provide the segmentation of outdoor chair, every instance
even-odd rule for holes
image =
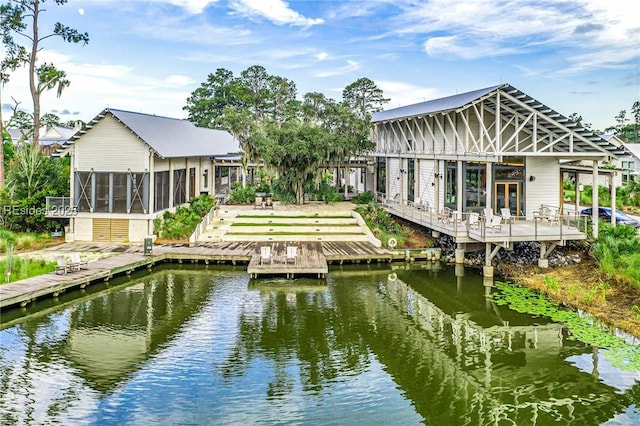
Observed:
[[[502,217],[500,216],[494,215],[488,223],[487,221],[486,227],[491,228],[494,232],[497,230],[502,230]]]
[[[261,196],[256,196],[255,199],[254,205],[254,209],[258,209],[258,208],[262,209],[264,208],[264,204],[263,199]]]
[[[486,223],[489,223],[494,215],[493,213],[493,209],[491,208],[484,208],[484,216]]]
[[[67,264],[65,256],[61,255],[60,255],[56,257],[56,259],[57,263],[55,271],[56,274],[66,274],[71,271],[70,265]]]
[[[479,213],[471,212],[469,215],[469,228],[479,228],[480,221],[480,217]]]
[[[261,251],[260,264],[268,263],[271,264],[273,260],[271,250],[271,246],[261,246],[260,249]]]
[[[501,215],[503,220],[504,218],[505,223],[509,223],[513,222],[514,217],[511,214],[511,212],[509,208],[501,208]]]
[[[71,254],[71,261],[70,266],[73,271],[78,271],[82,269],[88,269],[88,263],[86,260],[82,260],[79,253],[75,252]]]
[[[559,211],[555,209],[549,209],[549,212],[546,219],[550,225],[559,225],[560,218],[559,217]]]
[[[286,261],[287,263],[291,262],[295,264],[297,260],[297,246],[287,246],[286,251]]]
[[[265,201],[264,207],[265,209],[269,208],[273,209],[273,199],[271,197],[267,197]]]

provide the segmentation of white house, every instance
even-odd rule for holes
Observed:
[[[216,167],[216,156],[226,157],[231,153],[240,152],[239,143],[226,131],[201,128],[197,127],[189,121],[107,108],[97,116],[62,146],[61,155],[69,155],[71,160],[70,199],[61,205],[70,206],[68,240],[93,241],[142,241],[146,236],[154,234],[153,220],[167,210],[188,202],[191,197],[202,194],[216,195],[216,179],[219,184],[225,176],[228,185],[229,167]],[[47,212],[57,210],[48,205]]]

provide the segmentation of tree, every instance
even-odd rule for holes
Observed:
[[[279,176],[278,181],[281,187],[291,191],[295,194],[296,203],[303,204],[303,190],[305,182],[312,180],[322,164],[327,158],[334,136],[327,130],[315,125],[294,120],[290,120],[283,123],[269,122],[258,127],[250,136],[249,142],[260,155],[264,162],[277,170]]]
[[[48,127],[61,127],[62,125],[60,118],[56,115],[52,113],[46,113],[48,114],[44,114],[41,118],[41,124]]]
[[[254,157],[256,153],[249,141],[250,136],[255,126],[249,111],[244,109],[232,106],[224,108],[223,119],[223,125],[239,142],[242,153],[242,186],[246,187],[246,176],[250,159]]]
[[[222,68],[218,68],[214,74],[209,74],[206,81],[201,84],[199,88],[192,92],[183,109],[188,112],[188,119],[199,126],[209,128],[224,128],[224,109],[231,106],[236,107],[241,106],[241,94],[239,89],[240,85],[238,81],[229,70]]]
[[[241,72],[240,81],[241,89],[243,94],[242,99],[244,105],[251,110],[254,122],[259,123],[265,118],[268,110],[267,105],[272,96],[271,85],[273,77],[269,75],[264,67],[258,65],[254,65]]]
[[[384,98],[382,90],[370,79],[363,77],[348,85],[343,91],[343,101],[350,109],[358,114],[360,118],[365,119],[372,112],[376,112],[381,110],[383,105],[389,101],[389,98]]]
[[[583,117],[577,113],[574,112],[568,116],[569,119],[573,121],[576,125],[581,126],[586,129],[591,129],[592,125],[591,123],[583,123]]]
[[[57,69],[51,64],[38,65],[38,53],[42,50],[41,43],[45,40],[52,37],[61,37],[65,42],[86,44],[89,40],[88,34],[69,27],[57,22],[51,32],[44,35],[40,35],[40,15],[47,10],[42,8],[47,0],[11,0],[2,7],[3,16],[0,24],[4,37],[9,37],[13,40],[13,33],[18,34],[28,40],[28,46],[21,46],[29,53],[25,61],[28,66],[30,91],[33,103],[33,119],[34,123],[33,142],[37,146],[39,136],[37,131],[40,127],[40,101],[43,91],[52,89],[56,86],[58,97],[69,83],[64,72]],[[54,0],[55,4],[59,6],[66,4],[68,0]]]
[[[38,146],[33,144],[22,144],[17,147],[7,173],[6,185],[0,196],[0,209],[5,212],[5,226],[10,229],[34,231],[43,231],[47,229],[47,222],[42,208],[45,204],[45,197],[69,193],[69,159],[46,156]]]
[[[0,24],[3,34],[3,43],[5,56],[0,63],[0,105],[2,105],[1,89],[10,80],[10,74],[27,61],[28,55],[26,49],[22,46],[16,43],[13,37],[13,33],[20,27],[20,20],[16,19],[15,12],[10,5],[0,5]],[[0,190],[3,188],[5,181],[4,142],[0,145]],[[0,132],[3,142],[5,139],[5,133],[4,122],[0,107]]]
[[[615,132],[616,136],[623,137],[624,130],[625,124],[628,120],[626,117],[626,110],[621,110],[615,117],[615,119],[617,123]]]
[[[640,101],[635,101],[633,104],[632,109],[632,113],[634,120],[635,127],[634,132],[634,139],[637,144],[639,142],[640,122]]]

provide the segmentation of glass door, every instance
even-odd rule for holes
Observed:
[[[408,159],[407,170],[407,199],[410,203],[415,201],[415,159]]]
[[[516,217],[520,215],[520,182],[499,182],[495,184],[495,192],[494,213],[500,214],[500,209],[505,208],[509,208],[512,216]]]

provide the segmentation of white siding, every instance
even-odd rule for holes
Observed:
[[[162,159],[156,156],[154,159],[154,171],[157,172],[164,171],[168,171],[169,169],[169,160],[167,159]]]
[[[149,168],[149,151],[145,144],[119,122],[108,114],[75,143],[75,166],[78,170],[87,171],[92,168],[96,171],[126,172],[129,168],[133,171],[143,171]]]
[[[74,241],[92,241],[93,237],[93,220],[88,217],[83,218],[77,217],[74,220]]]
[[[434,170],[435,162],[432,160],[419,160],[419,170],[420,172],[416,189],[416,197],[422,202],[428,202],[432,208],[435,204],[435,197],[434,199],[435,186],[431,184],[434,183]]]
[[[525,174],[526,196],[526,215],[527,219],[532,219],[534,211],[538,209],[542,204],[559,207],[561,202],[559,162],[556,158],[548,158],[528,157],[526,160]],[[529,176],[536,176],[534,181],[529,180]]]
[[[148,220],[129,220],[129,242],[143,242],[144,238],[148,236],[148,230],[149,226],[148,224]]]
[[[389,185],[387,196],[388,199],[393,200],[396,195],[401,193],[401,182],[399,168],[400,170],[400,160],[396,158],[388,158],[388,173],[387,178]],[[396,201],[400,201],[403,196],[399,195]]]

